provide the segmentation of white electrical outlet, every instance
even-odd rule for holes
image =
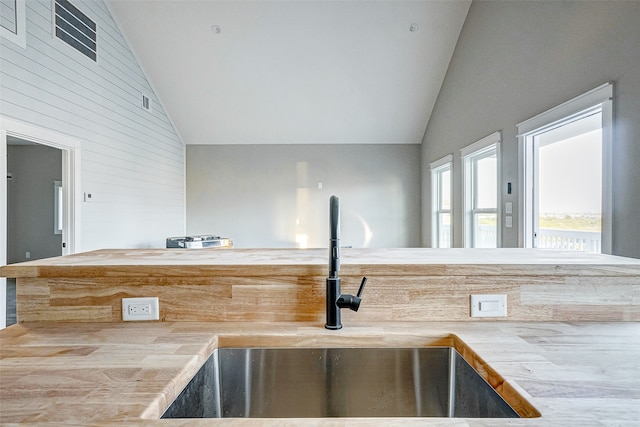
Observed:
[[[507,316],[507,302],[506,295],[502,294],[495,294],[491,295],[470,295],[471,317],[503,317]]]
[[[158,297],[145,297],[141,298],[122,298],[122,315],[123,321],[157,320],[159,320],[159,301]]]

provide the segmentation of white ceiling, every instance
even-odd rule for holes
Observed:
[[[220,1],[216,0],[106,0],[168,114],[186,144],[391,143],[420,143],[443,80],[471,1],[375,0]],[[417,24],[417,31],[410,31],[411,24]]]

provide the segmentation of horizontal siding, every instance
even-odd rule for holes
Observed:
[[[102,62],[97,65],[67,46],[63,42],[52,37],[50,33],[44,33],[41,38],[29,37],[29,56],[20,58],[19,62],[15,63],[17,73],[16,77],[20,78],[22,73],[35,74],[45,81],[34,85],[39,88],[45,85],[58,86],[74,94],[69,95],[78,102],[82,101],[90,107],[95,108],[97,104],[126,119],[132,118],[136,120],[138,126],[153,134],[164,132],[164,136],[173,139],[175,135],[173,128],[166,120],[158,120],[160,115],[165,116],[163,111],[154,112],[157,117],[141,109],[140,104],[141,90],[151,93],[150,88],[146,85],[133,88],[125,74],[119,73],[114,74],[102,71]],[[7,50],[16,55],[20,55],[23,50],[16,46],[8,46]],[[104,47],[99,53],[109,52]],[[157,109],[159,104],[156,98],[154,102]]]
[[[103,1],[72,0],[73,4],[97,24],[98,60],[94,62],[52,35],[52,2],[48,0],[27,2],[27,48],[23,49],[7,40],[0,40],[0,111],[3,115],[73,136],[82,141],[81,191],[93,193],[94,201],[83,203],[80,228],[83,251],[104,247],[161,247],[166,237],[183,234],[185,226],[184,210],[185,148]],[[147,111],[141,108],[142,93],[151,99],[153,110]]]

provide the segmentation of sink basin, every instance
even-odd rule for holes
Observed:
[[[165,413],[163,418],[251,417],[255,418],[394,417],[519,418],[515,410],[479,375],[453,347],[410,348],[218,348]]]

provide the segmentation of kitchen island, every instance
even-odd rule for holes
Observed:
[[[122,297],[159,297],[161,321],[304,321],[323,322],[325,314],[325,280],[328,274],[328,249],[147,249],[143,250],[101,250],[16,264],[0,267],[0,277],[17,277],[17,321],[122,322]],[[368,278],[363,304],[357,314],[343,309],[344,321],[470,321],[469,303],[471,294],[499,294],[507,296],[508,316],[496,320],[523,321],[640,321],[640,260],[606,255],[527,249],[348,249],[341,249],[340,275],[343,293],[355,293],[364,275]]]
[[[640,418],[640,261],[612,256],[515,249],[477,250],[382,249],[342,251],[343,292],[354,292],[363,274],[370,278],[359,313],[344,312],[342,331],[324,330],[324,283],[327,272],[326,250],[157,250],[105,250],[0,267],[2,277],[17,277],[18,323],[0,332],[0,423],[155,425],[381,425],[377,419],[281,419],[161,420],[157,419],[217,346],[374,346],[399,347],[432,345],[457,336],[477,354],[480,368],[485,363],[499,374],[497,387],[512,388],[538,411],[542,417],[517,420],[459,420],[414,418],[384,419],[384,425],[634,425]],[[121,301],[123,297],[160,297],[160,322],[122,322]],[[469,317],[470,294],[505,294],[508,301],[507,317],[481,319]]]

